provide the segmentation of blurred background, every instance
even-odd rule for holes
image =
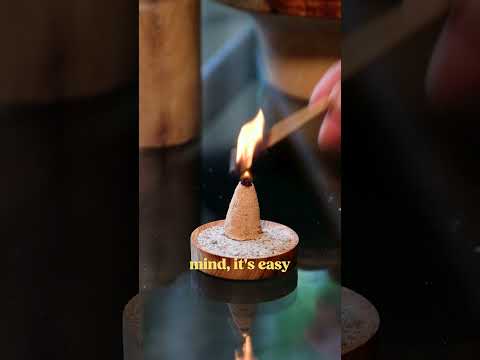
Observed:
[[[124,353],[121,341],[122,311],[126,303],[138,290],[138,175],[138,76],[137,5],[127,0],[101,2],[85,0],[33,2],[21,0],[0,3],[0,42],[2,49],[0,60],[0,224],[2,283],[1,309],[2,316],[0,357],[12,359],[36,359],[40,358],[83,359],[99,357],[120,359]]]
[[[378,354],[379,359],[473,359],[478,357],[479,253],[480,228],[478,220],[480,212],[478,119],[480,113],[475,105],[466,105],[448,110],[434,107],[425,96],[425,77],[431,54],[444,22],[443,17],[383,55],[354,77],[343,82],[342,168],[343,174],[342,284],[362,293],[378,308],[381,320]],[[395,6],[402,5],[400,1],[343,1],[343,27],[346,36]],[[475,104],[479,93],[471,93],[471,104]],[[344,64],[355,59],[343,58]]]

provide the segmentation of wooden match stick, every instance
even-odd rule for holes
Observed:
[[[269,132],[266,134],[262,143],[258,145],[255,151],[255,156],[272,146],[276,144],[303,126],[310,121],[325,113],[329,105],[329,101],[327,97],[317,100],[314,104],[305,107],[299,110],[273,125]],[[246,169],[238,169],[236,163],[236,147],[231,149],[230,164],[230,173],[241,172]]]
[[[322,114],[328,109],[329,101],[327,97],[325,97],[311,105],[303,108],[294,113],[273,125],[266,137],[263,147],[268,148],[274,145],[285,138],[292,133],[297,130],[310,121],[316,118]]]
[[[449,7],[449,0],[431,0],[415,1],[405,1],[399,6],[392,9],[347,37],[343,43],[342,56],[345,60],[342,64],[342,80],[349,78],[357,73],[379,56],[392,48],[407,37],[445,14]],[[303,108],[275,124],[266,136],[264,142],[256,147],[256,155],[279,142],[295,131],[327,110],[329,103],[328,98],[323,98],[312,105]],[[238,171],[235,161],[236,148],[231,149],[230,172],[234,173]]]

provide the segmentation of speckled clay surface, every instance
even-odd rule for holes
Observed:
[[[197,238],[198,243],[201,248],[215,255],[235,258],[248,258],[250,259],[267,257],[277,255],[288,251],[295,247],[298,243],[298,237],[291,229],[281,224],[261,220],[261,225],[263,232],[256,240],[240,241],[231,239],[225,235],[223,224],[210,227],[202,231]]]
[[[347,288],[342,288],[341,323],[342,321],[342,354],[348,353],[360,347],[368,342],[375,334],[379,327],[380,321],[378,313],[374,306],[366,299],[362,296]]]

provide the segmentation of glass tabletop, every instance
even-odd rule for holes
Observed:
[[[339,287],[326,270],[299,270],[292,272],[286,277],[254,282],[230,281],[214,278],[198,272],[185,273],[181,275],[169,286],[153,290],[145,299],[143,344],[145,359],[202,359],[206,357],[220,359],[338,359],[340,350],[339,306]]]

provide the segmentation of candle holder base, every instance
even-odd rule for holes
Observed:
[[[261,221],[263,231],[272,234],[277,233],[281,234],[283,239],[286,239],[278,249],[272,247],[268,248],[263,248],[261,252],[255,249],[256,241],[260,249],[264,244],[261,239],[240,241],[228,239],[226,240],[239,248],[234,250],[219,243],[217,247],[207,246],[198,239],[203,231],[223,228],[224,220],[219,220],[202,225],[193,231],[191,235],[191,269],[196,269],[206,274],[221,278],[233,280],[259,280],[281,275],[294,269],[296,264],[297,249],[299,240],[297,234],[291,229],[284,225],[269,221]],[[226,238],[223,234],[219,235]]]

